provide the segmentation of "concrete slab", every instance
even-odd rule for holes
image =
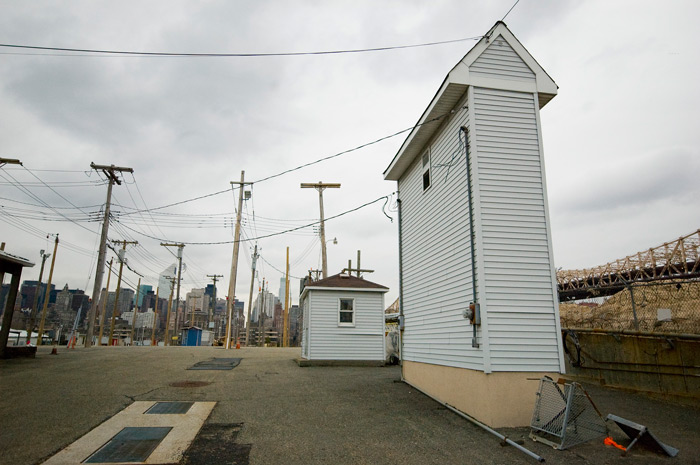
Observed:
[[[155,464],[178,463],[215,406],[217,402],[195,402],[186,414],[145,414],[157,402],[153,401],[137,401],[110,419],[100,425],[46,461],[44,465],[74,465],[83,462],[126,427],[171,427],[172,429],[144,462],[110,462],[124,464]]]

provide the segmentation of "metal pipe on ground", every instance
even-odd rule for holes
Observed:
[[[436,398],[402,378],[402,381],[418,391],[442,405],[448,409],[488,432],[499,438],[499,439],[507,444],[512,446],[539,462],[545,462],[545,459],[515,442],[465,413],[446,403]]]

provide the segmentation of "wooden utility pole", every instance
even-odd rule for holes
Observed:
[[[245,184],[253,184],[244,182],[245,172],[241,170],[241,177],[239,182],[231,182],[231,184],[239,184],[239,196],[237,213],[237,217],[234,236],[233,253],[231,270],[228,293],[227,308],[227,317],[226,336],[225,349],[231,349],[231,327],[235,297],[235,293],[237,272],[237,268],[240,240],[240,228]]]
[[[246,323],[246,347],[250,346],[250,336],[251,316],[251,312],[253,303],[252,299],[253,295],[256,267],[256,263],[258,256],[257,252],[258,248],[256,243],[254,250],[252,258],[252,267],[250,289],[248,303],[248,307]]]
[[[118,306],[121,288],[121,282],[123,270],[123,266],[125,261],[125,253],[127,244],[138,244],[138,241],[129,241],[123,240],[121,241],[111,241],[117,244],[122,244],[122,248],[119,252],[118,256],[120,263],[117,286],[115,296],[115,300],[111,320],[109,337],[108,346],[112,344],[114,330],[116,317],[116,313]]]
[[[264,330],[265,300],[265,281],[263,277],[260,295],[260,306],[258,326],[258,345],[262,347],[264,346],[263,334]]]
[[[318,190],[319,194],[320,216],[320,232],[322,252],[322,275],[324,279],[327,277],[327,257],[326,252],[325,229],[323,198],[323,191],[327,188],[340,188],[342,184],[336,183],[327,183],[325,184],[319,181],[319,183],[302,183],[300,188],[314,188]]]
[[[178,257],[178,269],[177,284],[176,301],[175,318],[174,333],[178,336],[179,324],[179,309],[180,295],[181,279],[182,265],[183,249],[186,244],[180,243],[162,243],[159,245],[166,247],[178,247],[177,259]]]
[[[365,269],[361,269],[360,264],[360,250],[358,250],[357,253],[357,268],[352,268],[352,261],[348,259],[348,267],[342,270],[343,273],[347,271],[348,275],[352,275],[353,271],[357,273],[357,277],[359,278],[361,277],[361,273],[372,273],[375,271],[373,270]]]
[[[31,340],[31,333],[34,328],[35,322],[38,306],[39,297],[42,291],[42,280],[45,263],[47,259],[52,254],[45,254],[43,248],[40,253],[42,260],[39,277],[37,289],[36,289],[33,303],[26,331],[27,333],[26,344],[30,344]]]
[[[131,328],[130,338],[130,342],[133,347],[134,345],[134,337],[136,320],[140,293],[141,277],[139,277],[137,287],[136,301],[134,305]]]
[[[93,299],[88,316],[88,327],[85,342],[85,347],[91,347],[94,333],[95,316],[97,312],[97,308],[99,299],[94,296],[98,296],[101,289],[106,259],[106,251],[109,222],[112,187],[115,183],[121,186],[121,182],[118,178],[115,172],[126,172],[133,173],[133,169],[125,167],[118,167],[114,165],[97,165],[91,162],[90,167],[95,170],[100,170],[104,173],[108,180],[108,189],[101,235],[94,286],[92,295]]]
[[[207,277],[211,278],[213,282],[213,292],[211,301],[209,307],[208,317],[207,324],[211,323],[213,320],[213,316],[216,306],[216,302],[217,290],[216,285],[218,278],[222,278],[224,275],[218,275],[207,275]]]
[[[112,271],[113,257],[108,264],[108,273],[107,284],[105,290],[105,298],[102,306],[102,310],[100,316],[99,338],[96,345],[101,346],[102,344],[102,339],[104,331],[106,308],[108,298],[109,288]]]
[[[286,248],[286,253],[285,294],[284,304],[283,327],[283,337],[282,346],[287,348],[289,344],[288,337],[289,337],[288,330],[288,323],[289,301],[289,247]]]
[[[169,336],[170,323],[171,315],[172,303],[173,295],[175,280],[176,278],[168,276],[165,277],[171,282],[171,288],[168,305],[167,311],[166,324],[164,336],[164,345],[169,346],[171,345],[171,340]]]
[[[158,311],[159,295],[158,297],[159,291],[159,287],[157,287],[155,298],[154,311],[154,317],[152,326],[151,345],[152,346],[156,345],[155,344],[155,339],[156,329],[158,318]]]
[[[58,234],[56,234],[54,248],[50,270],[46,288],[44,302],[37,339],[37,346],[40,346],[42,342],[45,320],[47,312],[48,305],[50,298],[50,289],[55,262],[57,250],[59,239]]]

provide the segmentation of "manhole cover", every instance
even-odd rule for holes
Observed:
[[[150,408],[144,414],[183,414],[187,413],[194,402],[157,402]]]
[[[210,382],[200,381],[181,381],[179,382],[174,382],[169,385],[172,387],[187,388],[202,387],[211,384]]]
[[[214,358],[209,360],[198,362],[187,370],[230,370],[237,366],[240,362],[242,358]]]
[[[127,427],[123,429],[108,442],[87,459],[84,463],[103,463],[126,462],[144,462],[172,429],[172,427]]]

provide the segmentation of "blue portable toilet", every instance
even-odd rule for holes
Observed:
[[[197,327],[183,328],[183,344],[181,345],[188,346],[200,346],[202,337],[202,329]]]

